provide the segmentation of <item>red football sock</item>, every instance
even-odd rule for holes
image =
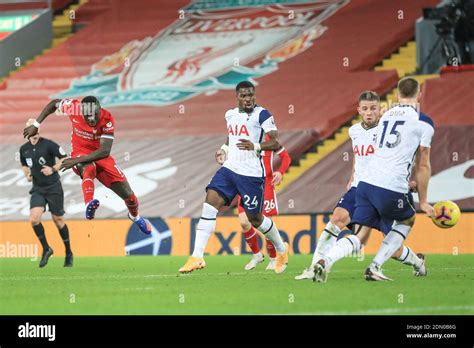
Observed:
[[[82,188],[84,200],[85,204],[89,203],[94,197],[94,191],[95,189],[94,180],[96,177],[96,169],[95,165],[89,165],[84,168],[82,175]]]
[[[129,211],[131,216],[134,217],[138,216],[138,209],[139,203],[137,198],[135,194],[133,192],[132,195],[128,198],[124,200],[127,207]]]
[[[276,250],[273,243],[268,239],[266,239],[266,245],[268,253],[270,258],[276,258],[277,254]]]
[[[260,252],[260,248],[258,242],[258,236],[256,232],[252,226],[247,232],[244,232],[244,234],[246,241],[253,253],[254,254],[256,254]]]

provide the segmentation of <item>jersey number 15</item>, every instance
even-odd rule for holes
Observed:
[[[392,142],[386,141],[384,145],[384,142],[386,133],[389,123],[389,121],[384,121],[383,124],[383,129],[381,139],[379,144],[379,148],[381,148],[385,145],[389,148],[394,148],[400,144],[401,140],[401,136],[400,132],[396,130],[397,127],[402,125],[406,122],[404,121],[395,121],[390,132],[390,134],[395,135],[396,137],[395,141]]]

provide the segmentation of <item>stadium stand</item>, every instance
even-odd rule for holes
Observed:
[[[12,2],[0,3],[0,11],[14,11],[36,9],[47,8],[49,3],[45,0],[46,1],[34,1]],[[52,0],[51,7],[54,12],[63,10],[64,9],[76,1],[72,0]]]
[[[420,16],[422,7],[437,5],[435,0],[388,2],[373,0],[362,0],[349,3],[322,23],[328,30],[303,52],[280,64],[275,72],[256,79],[258,102],[267,107],[275,115],[283,143],[297,160],[306,150],[328,137],[353,118],[357,97],[361,90],[372,89],[383,95],[392,90],[398,79],[396,70],[376,71],[371,69],[414,36],[413,22]],[[211,95],[199,95],[176,104],[159,107],[149,105],[117,106],[109,108],[116,117],[117,131],[113,153],[126,171],[143,163],[162,160],[150,173],[136,176],[155,180],[159,186],[141,199],[144,215],[177,216],[197,216],[200,212],[204,188],[217,166],[214,161],[214,152],[225,139],[224,111],[236,104],[233,91],[221,90]],[[13,168],[20,170],[12,155],[22,141],[21,132],[26,119],[37,114],[52,96],[67,89],[72,81],[88,74],[92,65],[108,55],[112,55],[132,40],[140,40],[156,34],[174,23],[179,9],[187,5],[188,1],[167,2],[159,9],[147,10],[147,0],[138,9],[132,0],[122,0],[112,8],[109,1],[90,0],[77,10],[75,24],[83,27],[63,44],[55,47],[7,80],[0,94],[0,132],[3,162],[0,169],[3,173]],[[306,197],[300,190],[310,191],[313,211],[328,210],[328,205],[321,204],[319,189],[307,190],[314,185],[312,171],[283,190],[280,202],[288,200],[290,196]],[[68,147],[70,124],[65,118],[55,118],[45,123],[42,130],[44,136],[53,138]],[[6,198],[26,197],[27,187],[20,179],[6,186]],[[72,174],[67,174],[65,187],[69,192],[67,198],[81,203],[79,187],[67,183],[75,180]],[[338,177],[337,189],[332,189],[331,200],[327,197],[324,202],[333,204],[335,194],[343,188],[344,175]],[[101,217],[118,216],[118,212],[104,206]],[[25,219],[13,212],[2,215],[1,219]],[[367,46],[356,45],[357,39],[363,37],[369,38]],[[179,199],[185,199],[185,208],[178,208]],[[303,212],[297,204],[291,213]],[[178,110],[182,104],[187,112],[180,114]],[[403,21],[396,16],[403,8]],[[384,23],[384,30],[376,30],[380,23]],[[289,113],[289,105],[294,106],[294,113]],[[326,160],[338,155],[331,152]],[[345,167],[336,167],[337,171],[344,171]],[[334,180],[334,172],[326,178]],[[83,216],[77,211],[72,216]],[[316,169],[322,168],[325,160]],[[171,174],[173,166],[177,171]],[[169,170],[163,174],[162,169]]]
[[[463,209],[472,209],[474,205],[473,186],[472,182],[474,161],[471,156],[474,151],[474,145],[472,141],[472,135],[474,131],[474,120],[472,116],[474,93],[472,86],[474,79],[474,72],[464,72],[459,74],[455,73],[443,75],[438,79],[427,80],[423,86],[422,93],[421,110],[432,117],[436,127],[436,131],[433,141],[431,161],[432,161],[432,176],[429,195],[433,201],[444,199],[450,199],[454,201]],[[281,204],[291,199],[298,210],[302,209],[306,212],[317,211],[329,211],[333,209],[338,199],[345,191],[346,184],[350,176],[352,161],[352,155],[351,142],[347,141],[316,165],[302,175],[297,181],[290,185],[281,193],[279,199],[282,213],[291,213],[295,210],[288,208],[288,204]],[[455,95],[455,98],[446,98],[447,95]],[[351,154],[348,159],[344,154]]]

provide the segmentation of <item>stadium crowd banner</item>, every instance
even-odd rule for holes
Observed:
[[[96,220],[92,221],[78,220],[68,221],[72,245],[76,256],[113,256],[136,255],[188,255],[192,252],[198,219],[184,218],[150,218],[154,230],[151,235],[144,235],[128,220]],[[450,229],[439,229],[424,214],[419,214],[414,229],[405,243],[417,252],[430,253],[459,254],[474,253],[474,213],[465,212],[456,226]],[[275,221],[284,239],[289,241],[292,254],[307,254],[312,252],[316,245],[317,237],[328,220],[329,214],[312,214],[310,215],[287,215],[275,217]],[[22,221],[0,222],[0,257],[36,257],[38,252],[38,243],[29,223]],[[211,237],[205,254],[214,255],[238,255],[251,253],[242,234],[238,218],[225,216],[218,218],[215,232]],[[64,249],[57,229],[51,221],[45,221],[44,224],[48,240],[58,256],[62,254]],[[382,240],[382,234],[374,230],[364,253],[371,254],[375,253]]]
[[[298,55],[313,45],[314,41],[323,35],[327,28],[321,23],[347,4],[349,0],[330,0],[322,2],[315,0],[300,0],[296,5],[294,0],[253,0],[242,3],[229,1],[208,3],[194,2],[180,11],[184,16],[153,36],[131,41],[112,54],[104,57],[92,65],[89,73],[72,81],[68,89],[56,94],[57,98],[72,97],[91,93],[100,98],[103,106],[148,105],[160,106],[173,104],[206,93],[211,93],[223,89],[233,89],[238,81],[251,80],[273,73],[279,69],[279,64]]]

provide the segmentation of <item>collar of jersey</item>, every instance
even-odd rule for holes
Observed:
[[[413,105],[405,104],[398,104],[395,106],[404,107],[409,107],[413,108],[417,113],[418,111],[416,109]]]
[[[361,125],[364,130],[369,130],[374,128],[377,127],[378,123],[378,122],[374,125],[371,127],[366,128],[364,125],[364,122],[361,122]]]

